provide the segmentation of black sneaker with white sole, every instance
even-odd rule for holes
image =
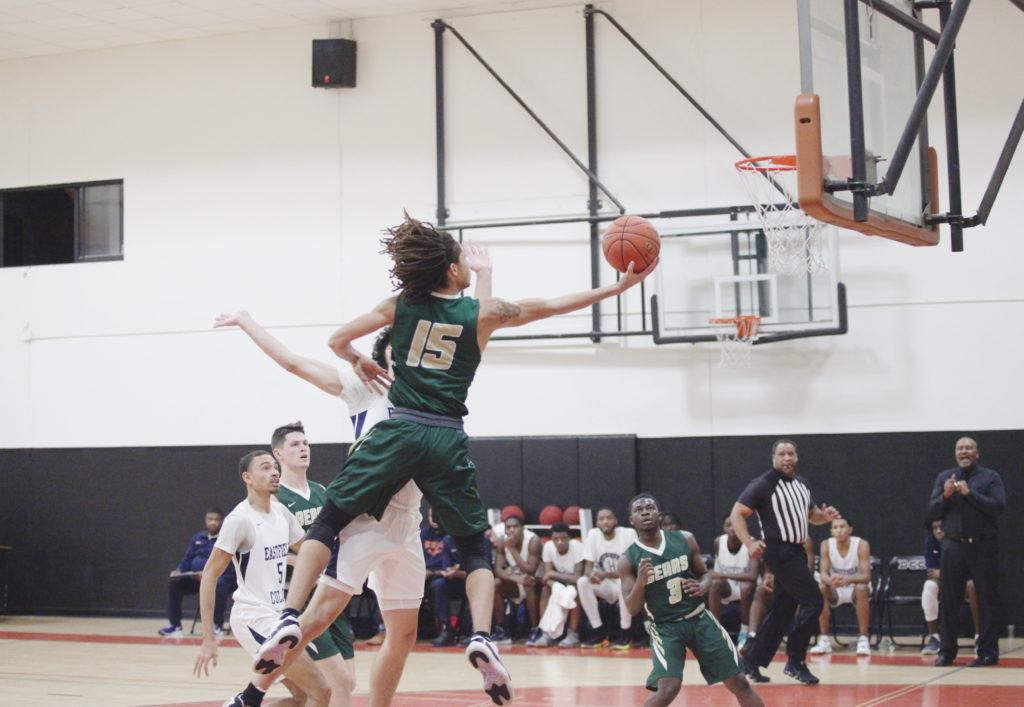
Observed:
[[[256,672],[267,676],[282,666],[289,652],[297,646],[301,640],[302,634],[297,617],[289,614],[284,614],[268,637],[262,643],[252,664],[252,669]]]
[[[465,650],[465,654],[471,665],[483,675],[484,681],[484,690],[495,705],[505,705],[511,703],[514,699],[514,692],[511,681],[510,675],[500,659],[496,646],[488,639],[480,635],[474,635]]]

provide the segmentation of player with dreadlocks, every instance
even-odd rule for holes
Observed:
[[[330,560],[330,548],[344,528],[363,512],[379,518],[394,492],[411,478],[420,487],[440,522],[453,537],[467,574],[466,586],[475,632],[465,652],[471,664],[483,674],[485,691],[496,705],[508,704],[514,697],[511,680],[490,638],[494,585],[490,545],[483,533],[489,527],[475,480],[475,467],[468,457],[468,438],[464,432],[465,400],[483,351],[496,329],[516,326],[585,308],[637,285],[655,269],[657,262],[638,275],[631,266],[618,282],[587,291],[549,299],[530,299],[512,302],[497,298],[474,299],[460,294],[471,284],[471,267],[466,251],[450,234],[407,216],[402,224],[388,230],[381,243],[392,260],[391,276],[399,293],[336,330],[328,344],[368,386],[382,388],[390,382],[385,370],[351,346],[354,340],[391,325],[394,380],[388,395],[394,408],[391,418],[378,424],[355,445],[337,477],[327,488],[327,501],[301,547],[282,619],[263,645],[254,669],[271,675],[281,668],[310,635],[316,636],[332,618],[315,612],[315,602],[299,617],[310,591]]]

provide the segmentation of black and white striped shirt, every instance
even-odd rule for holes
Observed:
[[[796,544],[802,544],[808,536],[808,511],[813,505],[813,499],[809,488],[801,477],[788,478],[780,472],[772,469],[751,481],[739,497],[738,502],[757,512],[765,540],[772,540]]]

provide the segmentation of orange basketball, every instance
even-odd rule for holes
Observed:
[[[553,504],[545,506],[540,512],[539,517],[539,523],[543,525],[552,525],[561,522],[563,514],[562,509],[556,505]]]
[[[619,272],[626,272],[631,261],[635,263],[634,272],[641,273],[656,260],[660,251],[660,237],[650,222],[638,216],[621,216],[610,224],[603,236],[602,243],[604,255],[609,264]]]
[[[566,508],[561,521],[567,525],[578,525],[580,522],[580,507],[577,505],[571,505]]]

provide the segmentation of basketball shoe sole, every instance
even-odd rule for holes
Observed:
[[[481,673],[484,679],[484,691],[496,705],[505,705],[511,703],[514,699],[514,692],[511,682],[510,675],[502,662],[494,645],[489,640],[476,635],[465,649],[465,654],[471,665]]]

